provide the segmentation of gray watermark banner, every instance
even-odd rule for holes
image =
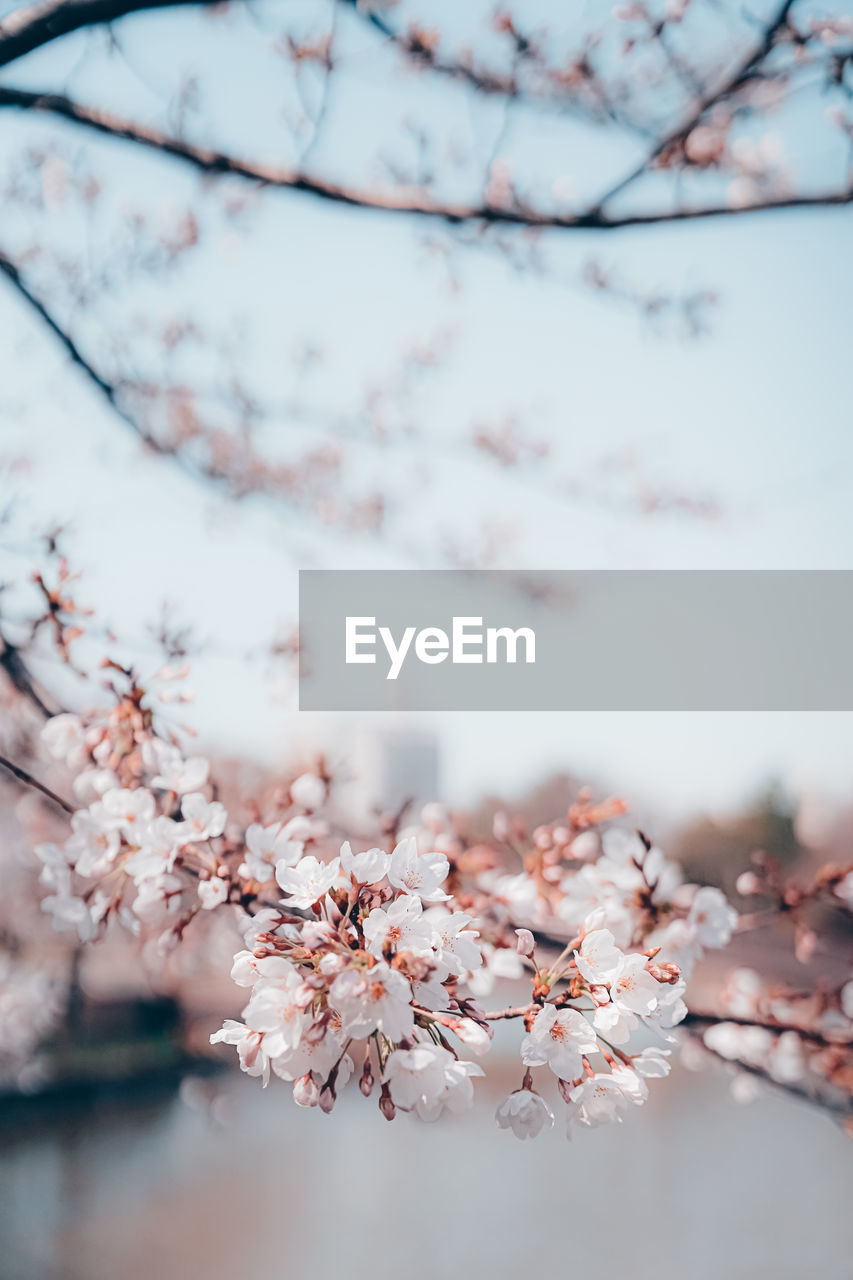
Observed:
[[[300,709],[310,711],[462,710],[466,711],[561,710],[680,711],[853,710],[853,571],[300,571]]]

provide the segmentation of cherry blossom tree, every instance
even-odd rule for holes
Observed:
[[[290,201],[416,231],[425,252],[453,281],[460,261],[490,252],[515,271],[562,279],[561,245],[614,242],[624,231],[718,220],[721,235],[736,220],[849,205],[851,22],[796,0],[738,9],[700,3],[632,4],[584,24],[553,10],[483,12],[332,0],[321,5],[141,3],[137,0],[51,0],[9,12],[0,23],[0,107],[21,141],[2,182],[8,213],[0,239],[0,274],[15,300],[122,429],[152,456],[231,502],[260,498],[349,534],[383,536],[393,495],[387,482],[368,487],[351,451],[436,443],[409,412],[443,353],[441,336],[404,352],[396,369],[343,414],[325,402],[310,341],[297,361],[315,379],[275,404],[245,354],[196,283],[227,231],[281,218]],[[27,962],[36,916],[84,948],[121,929],[155,967],[191,947],[212,920],[226,920],[236,937],[232,980],[247,993],[242,1017],[209,1029],[251,1076],[290,1083],[296,1104],[331,1111],[345,1086],[374,1098],[387,1120],[405,1110],[426,1120],[470,1106],[498,1022],[517,1029],[518,1087],[497,1107],[497,1124],[524,1139],[551,1126],[558,1111],[568,1132],[627,1117],[680,1047],[734,1064],[739,1091],[756,1079],[824,1106],[849,1124],[853,1094],[851,981],[830,977],[804,992],[737,969],[725,976],[712,1007],[693,999],[688,984],[699,957],[771,919],[816,936],[852,908],[853,869],[825,865],[807,885],[792,880],[766,855],[745,870],[737,888],[751,908],[739,916],[717,887],[684,883],[679,866],[625,820],[625,802],[581,795],[566,813],[534,829],[498,810],[490,831],[474,833],[439,806],[379,815],[370,831],[334,809],[337,780],[323,762],[224,803],[225,783],[174,722],[188,645],[162,629],[167,660],[148,676],[107,656],[97,681],[77,652],[84,631],[110,655],[111,629],[86,613],[52,534],[29,616],[0,618],[4,719],[0,766],[39,889],[3,949],[0,1062],[29,1061],[62,1008],[56,976]],[[565,284],[701,331],[713,288],[662,296],[614,276],[594,255]],[[467,449],[489,466],[521,472],[548,457],[549,445],[514,418],[478,424],[447,451],[448,467]],[[713,515],[709,497],[639,487],[634,509]],[[134,45],[158,40],[167,86],[140,106]],[[173,181],[179,196],[163,217],[146,191],[122,203],[134,164],[157,165],[156,194]],[[39,645],[81,678],[72,700],[36,675]],[[364,66],[399,99],[367,112],[360,74]],[[231,69],[243,58],[240,86],[275,83],[275,114],[246,88],[235,105]],[[271,428],[282,421],[305,429],[294,449],[276,449]],[[498,981],[519,983],[518,1002],[490,1007]],[[449,548],[451,563],[490,561],[477,545]],[[190,74],[177,65],[174,44],[201,56]],[[478,111],[487,127],[475,137],[461,125]]]
[[[238,939],[230,978],[248,993],[241,1020],[227,1019],[209,1038],[236,1048],[240,1068],[266,1085],[275,1076],[291,1084],[296,1105],[330,1111],[351,1079],[389,1121],[401,1110],[428,1120],[469,1108],[498,1022],[519,1023],[519,1086],[496,1109],[497,1124],[526,1139],[553,1125],[558,1108],[567,1132],[621,1120],[648,1097],[649,1081],[668,1075],[673,1051],[681,1045],[737,1065],[736,1089],[757,1079],[824,1107],[849,1124],[853,1094],[851,982],[817,985],[805,993],[764,982],[751,970],[729,972],[711,1009],[690,1004],[689,979],[697,961],[767,915],[800,917],[823,901],[849,914],[853,867],[825,866],[808,887],[786,882],[766,855],[740,877],[739,894],[764,901],[752,916],[739,916],[718,888],[685,883],[678,865],[622,820],[628,805],[617,797],[597,803],[585,792],[557,822],[528,831],[522,821],[497,811],[491,834],[478,837],[436,803],[407,821],[405,810],[379,815],[374,831],[343,834],[333,800],[336,780],[320,765],[226,808],[207,759],[187,752],[169,713],[182,672],[166,666],[145,686],[132,671],[107,659],[100,706],[79,714],[64,711],[43,720],[39,771],[74,796],[74,801],[13,760],[0,756],[3,771],[62,819],[56,839],[35,844],[44,911],[57,929],[88,947],[116,928],[136,939],[149,966],[163,965],[213,915],[227,914]],[[7,1053],[32,1054],[62,1004],[44,994],[39,972],[13,972],[9,963],[0,1010],[0,1042]],[[495,985],[510,979],[527,991],[520,1002],[488,1009]],[[41,698],[19,674],[15,693],[41,709]]]
[[[185,7],[114,0],[58,0],[12,10],[0,23],[0,105],[24,150],[11,158],[4,186],[10,214],[0,246],[0,275],[116,420],[145,450],[233,499],[258,496],[368,537],[382,535],[395,494],[364,476],[353,451],[412,446],[411,390],[440,362],[442,341],[430,335],[343,415],[324,403],[322,379],[303,392],[312,346],[302,352],[291,395],[277,405],[251,375],[244,350],[185,283],[197,262],[208,264],[227,229],[279,218],[292,199],[387,223],[404,221],[422,235],[427,253],[449,265],[476,253],[503,254],[512,270],[560,275],[559,246],[583,234],[610,240],[622,230],[847,205],[853,195],[849,177],[851,24],[798,0],[739,9],[702,3],[630,4],[584,22],[551,5],[528,17],[522,7],[483,11],[347,0],[301,5],[196,3]],[[670,296],[628,284],[592,255],[569,283],[700,330],[713,287]],[[516,471],[547,454],[548,445],[512,418],[473,425],[469,438],[453,444],[447,464],[466,451]],[[137,105],[135,49],[150,38],[164,48],[179,28],[187,67],[168,57],[155,111]],[[217,109],[234,60],[275,89],[276,128],[238,101],[229,121]],[[165,222],[145,199],[121,200],[124,167],[149,156],[160,190],[195,174],[198,187],[183,186]],[[714,495],[663,491],[641,475],[628,499],[639,510],[714,514]],[[361,111],[365,65],[378,85],[387,79],[397,110],[381,122]],[[305,428],[294,448],[271,447],[280,420]],[[156,283],[157,304],[144,308],[138,300],[140,282]],[[198,351],[215,354],[217,377],[199,371]],[[575,481],[605,501],[609,482]],[[468,563],[485,553],[473,547],[449,551]],[[476,112],[486,141],[466,127]]]

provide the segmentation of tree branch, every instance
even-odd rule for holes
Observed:
[[[102,375],[44,303],[25,282],[16,264],[0,248],[0,271],[56,338],[74,364],[95,388],[117,416],[143,445],[157,455],[171,460],[194,479],[202,478],[218,484],[229,490],[233,490],[233,478],[227,469],[216,465],[213,461],[194,462],[179,445],[158,439],[122,402],[120,383],[111,381]]]
[[[5,672],[10,682],[36,709],[46,719],[58,713],[50,709],[44,701],[26,665],[20,655],[18,648],[9,642],[7,638],[0,632],[0,666]]]
[[[610,217],[602,213],[601,204],[580,214],[564,215],[521,206],[436,202],[409,188],[381,192],[345,187],[297,170],[255,163],[229,154],[201,147],[163,132],[75,102],[64,95],[0,88],[0,108],[43,111],[110,137],[127,141],[176,158],[208,175],[237,177],[266,187],[298,192],[351,208],[406,215],[456,225],[473,223],[540,230],[591,230],[608,231],[666,223],[786,209],[844,205],[853,201],[853,187],[832,191],[770,197],[747,206],[721,204],[702,207],[684,207]]]
[[[47,3],[36,4],[14,11],[0,22],[0,67],[5,66],[31,52],[61,37],[90,26],[107,24],[131,13],[187,5],[211,5],[215,0],[47,0]]]
[[[675,128],[665,135],[638,166],[606,191],[598,200],[594,210],[599,211],[611,200],[649,170],[662,154],[685,140],[709,110],[741,87],[773,49],[779,31],[787,24],[790,11],[795,0],[783,0],[775,15],[765,27],[761,38],[719,85],[700,99],[690,115]]]
[[[417,67],[466,86],[487,97],[498,98],[543,110],[577,112],[600,123],[608,122],[648,137],[648,130],[641,125],[620,115],[608,101],[603,89],[594,81],[592,70],[586,62],[586,77],[579,82],[588,88],[597,86],[599,99],[598,104],[584,100],[576,85],[569,86],[559,81],[559,71],[551,74],[556,83],[540,89],[521,82],[515,69],[506,72],[494,71],[460,58],[442,58],[415,28],[405,34],[397,29],[380,13],[353,0],[335,0],[340,4],[351,10]],[[544,68],[546,82],[550,72]]]
[[[850,1099],[838,1100],[823,1095],[802,1085],[777,1080],[762,1068],[742,1061],[729,1059],[705,1044],[700,1037],[699,1042],[704,1050],[718,1061],[740,1072],[753,1076],[772,1089],[777,1090],[793,1098],[816,1107],[835,1116],[841,1121],[846,1121],[853,1117],[853,1103]]]
[[[705,1028],[725,1023],[752,1028],[758,1028],[780,1035],[786,1032],[792,1032],[808,1043],[823,1047],[838,1045],[843,1047],[851,1044],[851,1035],[826,1035],[820,1032],[812,1031],[792,1023],[780,1023],[772,1019],[735,1016],[726,1012],[714,1013],[703,1011],[697,1011],[690,1009],[684,1020],[685,1026],[691,1025]]]
[[[20,782],[29,787],[36,790],[70,815],[76,811],[71,805],[19,766],[0,755],[0,767],[6,770]]]
[[[72,337],[60,324],[42,301],[32,291],[24,281],[16,264],[0,248],[0,271],[59,341],[72,361],[95,387],[119,417],[147,447],[160,454],[167,454],[173,452],[159,441],[123,407],[120,401],[119,388],[101,375],[84,355]]]

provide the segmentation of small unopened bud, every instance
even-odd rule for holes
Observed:
[[[335,931],[327,921],[308,921],[302,929],[302,941],[308,949],[313,950],[335,938]]]
[[[519,955],[529,958],[533,956],[535,947],[535,941],[532,932],[527,929],[524,928],[515,930],[517,938],[516,950]]]
[[[533,989],[532,993],[535,1000],[542,999],[548,996],[551,990],[551,985],[550,973],[540,971],[536,973],[533,982]]]
[[[736,885],[736,889],[738,894],[745,897],[755,895],[762,892],[762,882],[759,876],[753,871],[745,871],[737,878]]]
[[[396,1114],[396,1108],[390,1096],[389,1088],[387,1084],[383,1084],[379,1102],[379,1108],[385,1119],[390,1121],[394,1119]]]
[[[320,1091],[310,1072],[295,1080],[293,1088],[293,1097],[296,1104],[301,1107],[316,1107],[320,1101]]]
[[[360,1078],[359,1085],[360,1090],[365,1097],[370,1097],[374,1083],[374,1079],[369,1058],[368,1056],[365,1060],[364,1067]]]
[[[320,1092],[319,1097],[319,1105],[324,1114],[329,1114],[333,1109],[336,1099],[336,1095],[333,1087],[327,1083]]]

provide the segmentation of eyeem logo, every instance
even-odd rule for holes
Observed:
[[[523,643],[524,663],[535,664],[535,632],[532,628],[484,627],[482,617],[453,616],[450,635],[440,627],[426,627],[419,630],[413,626],[405,627],[398,640],[387,626],[376,627],[376,616],[347,616],[345,622],[346,641],[345,658],[347,664],[375,664],[377,660],[377,643],[381,640],[389,661],[386,680],[397,679],[412,648],[416,660],[428,665],[443,663],[449,658],[452,665],[506,663],[512,665],[519,661],[519,649]]]

